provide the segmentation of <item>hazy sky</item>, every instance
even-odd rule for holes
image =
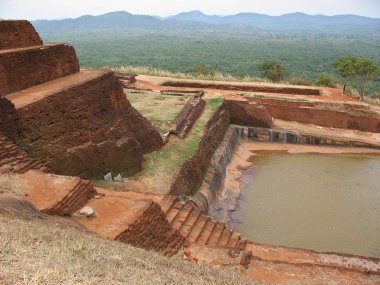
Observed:
[[[200,10],[207,14],[227,15],[242,12],[254,12],[272,15],[279,15],[294,12],[302,12],[310,14],[323,14],[327,15],[348,14],[356,14],[371,17],[380,18],[380,0],[186,0],[135,0],[131,1],[127,0],[0,0],[0,18],[17,19],[27,19],[31,20],[40,19],[56,19],[81,16],[86,14],[97,15],[113,11],[126,11],[136,14],[141,14],[165,16],[172,15],[180,12],[194,10]]]

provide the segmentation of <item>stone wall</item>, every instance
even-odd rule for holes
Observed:
[[[227,167],[230,162],[234,152],[237,147],[238,147],[240,139],[237,127],[229,127],[229,128],[221,144],[219,145],[212,158],[208,169],[202,184],[199,190],[195,195],[193,199],[197,206],[202,209],[205,214],[208,214],[209,205],[215,198],[217,194],[223,186],[225,179],[226,175]]]
[[[231,123],[251,126],[264,127],[271,127],[273,122],[273,118],[269,111],[262,105],[258,104],[254,102],[248,102],[245,100],[225,100],[223,106],[230,114]]]
[[[0,133],[4,134],[6,136],[11,139],[15,139],[17,135],[18,129],[18,125],[17,114],[15,108],[15,107],[10,101],[5,98],[0,96]]]
[[[215,151],[222,140],[230,123],[229,113],[221,107],[220,107],[218,111],[213,115],[204,128],[204,132],[197,151],[194,156],[183,164],[179,173],[177,176],[175,181],[171,187],[170,194],[175,195],[193,195],[195,191],[199,188],[205,174],[210,163],[210,160]]]
[[[158,204],[152,201],[149,201],[145,209],[141,210],[142,214],[136,221],[136,222],[129,226],[127,230],[116,237],[116,240],[149,250],[160,251],[169,256],[176,254],[185,242],[185,238],[174,228],[170,224],[167,220],[165,215]]]
[[[74,73],[79,71],[79,63],[74,49],[72,46],[65,44],[54,44],[41,47],[27,48],[9,51],[5,50],[0,52],[0,79],[1,83],[0,88],[0,96],[21,90]]]
[[[175,120],[169,132],[176,134],[179,138],[184,138],[191,129],[196,121],[200,116],[205,106],[206,102],[198,96],[195,96],[190,98],[184,107],[178,115]]]
[[[42,41],[41,39],[29,21],[21,20],[17,21],[11,20],[13,21],[0,20],[0,50],[32,46],[42,45]]]
[[[231,90],[236,91],[257,92],[274,93],[285,94],[308,95],[320,95],[320,92],[318,88],[306,87],[279,86],[270,86],[254,85],[232,84],[220,83],[200,82],[178,81],[168,81],[164,83],[163,82],[162,86],[181,87],[191,88],[212,89]]]
[[[163,143],[162,138],[149,122],[138,113],[127,100],[119,81],[115,78],[112,72],[104,73],[95,79],[79,85],[75,85],[18,110],[20,128],[18,141],[35,158],[45,162],[53,172],[65,175],[78,175],[82,177],[94,177],[101,176],[110,171],[116,173],[121,172],[126,175],[135,173],[141,169],[142,154],[159,148]]]
[[[250,103],[255,102],[265,107],[275,119],[280,119],[288,121],[295,121],[306,124],[313,124],[325,127],[329,127],[345,129],[351,129],[376,133],[380,132],[380,116],[362,105],[331,102],[311,102],[269,99],[250,97],[246,97],[243,99],[237,98],[237,100],[227,100],[226,105],[233,105],[227,109],[232,110],[232,114],[237,114],[237,116],[233,115],[230,117],[239,119],[243,122],[236,121],[236,123],[242,123],[246,124],[250,122],[249,120],[256,120],[255,115],[256,111],[251,113],[247,112],[233,112],[233,108],[240,110],[250,108]],[[260,126],[257,124],[249,124],[247,125]],[[244,114],[239,116],[239,113]]]

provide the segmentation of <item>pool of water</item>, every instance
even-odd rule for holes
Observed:
[[[300,154],[295,155],[273,154],[258,155],[252,160],[256,166],[246,172],[241,183],[243,199],[237,214],[241,223],[236,225],[236,229],[245,237],[256,242],[311,249],[318,251],[329,251],[375,257],[380,257],[380,155],[334,155]]]

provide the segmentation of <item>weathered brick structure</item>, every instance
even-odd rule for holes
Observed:
[[[0,55],[0,97],[0,111],[1,129],[5,135],[17,142],[19,146],[28,151],[29,155],[45,164],[55,173],[88,177],[101,176],[108,172],[118,172],[128,175],[141,170],[142,155],[160,148],[163,144],[162,138],[149,122],[136,111],[127,100],[119,81],[112,72],[102,71],[79,71],[79,64],[74,48],[66,44],[52,44],[44,45],[32,26],[26,21],[0,21],[1,48]]]

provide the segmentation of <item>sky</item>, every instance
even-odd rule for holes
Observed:
[[[74,18],[83,15],[98,15],[114,11],[126,11],[135,14],[155,15],[164,17],[187,11],[196,10],[200,10],[206,14],[221,15],[229,15],[241,12],[253,12],[271,15],[280,15],[295,12],[301,12],[314,15],[319,14],[329,15],[352,14],[360,15],[375,18],[380,18],[380,0],[187,0],[104,0],[0,0],[0,18],[9,19],[25,19],[29,20],[44,19],[51,19]]]

